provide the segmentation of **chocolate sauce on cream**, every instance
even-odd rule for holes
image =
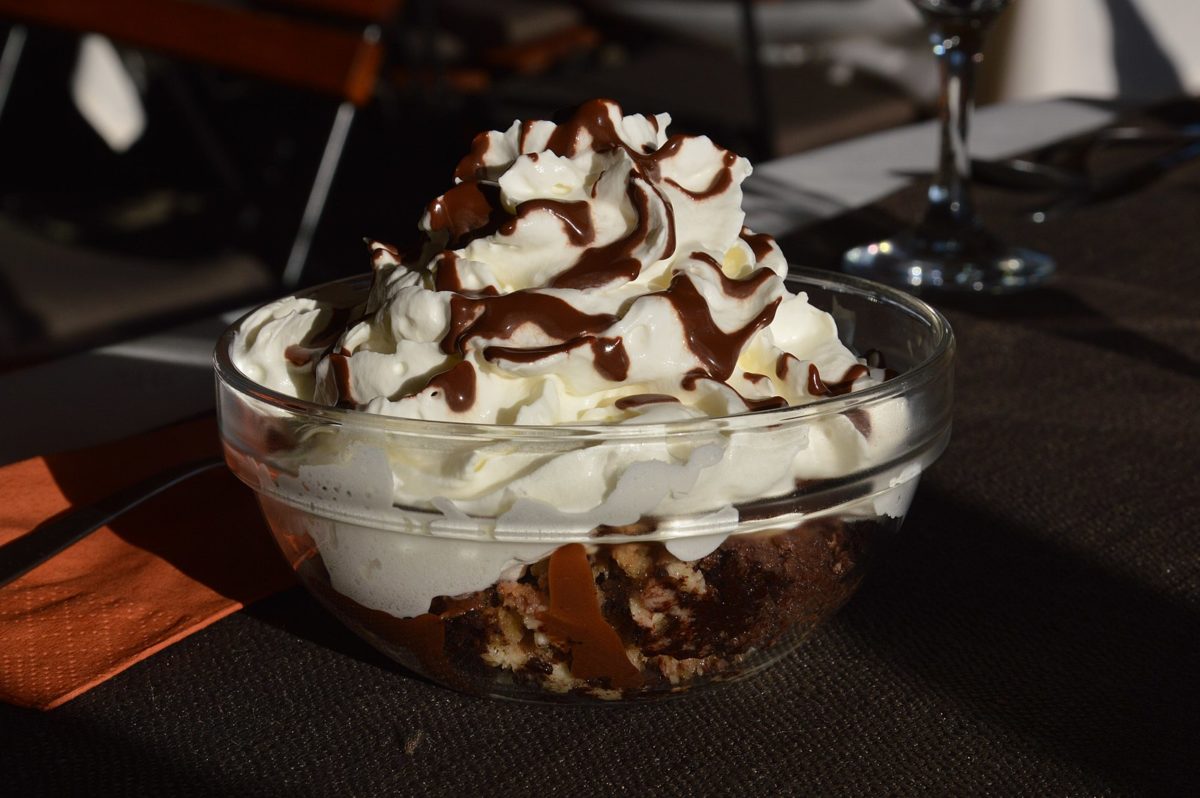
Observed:
[[[845,415],[859,433],[865,438],[869,438],[871,433],[872,427],[871,419],[868,413],[862,408],[854,408],[845,412]]]
[[[638,278],[644,264],[675,255],[675,212],[656,183],[666,182],[695,202],[725,193],[733,186],[737,155],[717,147],[720,164],[703,188],[687,188],[672,178],[662,179],[663,164],[678,155],[690,141],[687,136],[673,135],[659,147],[627,145],[613,120],[614,103],[593,99],[553,128],[543,148],[562,157],[574,157],[586,148],[597,153],[623,150],[634,164],[625,193],[636,218],[631,230],[618,239],[599,246],[590,202],[539,198],[520,203],[512,214],[503,209],[497,184],[483,180],[493,174],[485,162],[497,134],[479,134],[454,173],[460,183],[428,205],[429,232],[445,234],[450,245],[436,256],[431,269],[434,289],[450,293],[448,328],[439,342],[443,353],[464,357],[472,349],[471,340],[510,341],[522,325],[533,324],[554,342],[534,348],[491,344],[481,353],[488,362],[532,363],[586,346],[591,349],[593,366],[600,375],[616,383],[627,379],[631,361],[621,338],[601,336],[620,319],[617,315],[585,313],[563,298],[528,288],[501,295],[494,285],[478,291],[465,289],[455,249],[485,235],[514,236],[522,222],[542,213],[555,217],[578,257],[549,281],[550,287],[585,291]],[[717,325],[707,301],[688,274],[675,273],[667,288],[651,295],[665,297],[679,317],[687,346],[701,366],[683,377],[681,386],[692,391],[699,379],[711,379],[726,385],[748,340],[774,319],[780,298],[764,306],[742,327],[727,333]],[[725,297],[746,301],[762,291],[777,274],[769,267],[758,267],[739,280],[726,275],[718,257],[697,250],[689,256],[712,270]],[[434,377],[425,387],[442,393],[452,411],[468,410],[476,400],[476,373],[466,361]],[[816,395],[842,395],[861,374],[848,372],[839,382],[826,383],[813,368],[809,375],[809,390]],[[739,235],[760,263],[775,251],[771,238],[742,228]],[[331,359],[340,402],[353,402],[345,357]],[[538,153],[525,153],[538,122],[527,119],[517,128],[517,151],[531,158]],[[743,400],[750,411],[786,406],[784,398],[773,396]],[[671,401],[667,396],[645,394],[618,400],[616,407],[624,410],[651,401]],[[300,366],[314,355],[289,348],[288,359]],[[781,355],[775,373],[785,378],[792,355]],[[747,374],[745,378],[756,384],[768,377]],[[395,250],[377,244],[374,252],[386,251],[395,257]],[[652,248],[646,246],[652,235],[662,236]],[[659,121],[650,116],[649,123],[657,132]],[[590,186],[595,198],[598,180]]]
[[[517,206],[515,216],[502,224],[499,228],[501,235],[510,236],[516,231],[518,223],[534,213],[542,212],[551,214],[559,219],[570,243],[576,246],[585,246],[595,241],[595,231],[592,221],[589,203],[585,201],[570,202],[540,199],[526,201]]]
[[[679,401],[676,397],[666,394],[638,394],[622,397],[615,401],[615,407],[622,410],[631,409],[648,405],[664,403],[678,403]]]
[[[474,297],[489,296],[497,296],[499,292],[495,286],[489,285],[480,290],[468,290],[463,286],[458,268],[459,257],[453,250],[447,250],[440,253],[434,263],[435,267],[434,286],[435,290],[461,294]]]
[[[427,388],[441,393],[450,409],[456,412],[462,412],[468,410],[474,404],[476,396],[476,374],[474,366],[470,362],[462,361],[450,369],[435,376],[429,381]]]
[[[800,362],[798,358],[790,353],[784,352],[778,356],[775,367],[776,375],[779,379],[786,379],[790,369],[790,365],[792,361]]]
[[[775,274],[771,269],[764,267],[755,270],[745,278],[739,280],[727,276],[719,263],[712,256],[702,252],[693,252],[690,257],[711,267],[718,276],[721,282],[723,292],[728,296],[738,299],[744,299],[753,295],[761,286],[772,278]]]
[[[822,380],[816,364],[809,364],[807,376],[807,387],[810,394],[816,396],[837,396],[844,395],[850,392],[855,381],[868,373],[869,368],[859,363],[849,367],[840,380],[835,382],[829,382]]]
[[[342,408],[356,408],[357,403],[353,395],[351,377],[349,366],[349,356],[342,352],[328,354],[328,359],[333,376],[337,393],[336,406]]]
[[[401,254],[397,248],[391,245],[381,242],[368,239],[364,239],[369,246],[372,264],[373,268],[378,268],[385,255],[390,255],[392,259],[400,260]]]
[[[472,139],[471,147],[467,155],[461,159],[454,172],[454,178],[459,181],[469,181],[481,179],[486,175],[487,170],[484,164],[484,159],[490,147],[490,138],[488,132],[481,132]]]
[[[627,189],[627,194],[635,209],[638,220],[634,228],[628,235],[609,244],[586,249],[574,264],[556,276],[551,282],[552,287],[582,289],[595,288],[615,281],[628,282],[634,280],[640,273],[642,265],[632,254],[649,237],[650,191],[658,193],[654,187],[644,181],[632,179]],[[659,258],[671,257],[675,248],[674,221],[668,207],[668,240]]]
[[[622,382],[628,377],[629,360],[620,337],[601,338],[590,335],[584,335],[559,344],[540,347],[524,348],[489,346],[484,349],[483,356],[487,361],[504,360],[517,363],[531,363],[587,345],[592,349],[594,366],[600,375],[615,382]]]
[[[346,307],[338,307],[332,309],[328,320],[320,330],[310,333],[308,343],[294,344],[287,347],[284,352],[285,359],[294,366],[302,367],[318,359],[329,350],[352,324],[351,317],[354,309]]]
[[[600,374],[616,382],[624,381],[628,377],[629,359],[620,336],[609,338],[596,338],[591,342],[594,364]]]
[[[726,382],[713,379],[701,370],[693,370],[683,377],[682,385],[685,389],[691,391],[695,390],[700,380],[709,380],[720,383],[733,392],[744,405],[748,411],[753,412],[782,408],[788,406],[787,400],[780,396],[772,396],[760,398],[749,398],[742,394]]]
[[[762,398],[749,398],[739,393],[739,398],[746,404],[748,411],[755,412],[783,408],[788,406],[788,402],[785,398],[778,396],[773,396]]]
[[[465,243],[468,238],[480,237],[493,231],[502,219],[497,189],[492,186],[483,187],[479,182],[464,182],[428,203],[429,227],[431,232],[445,231],[453,243]]]
[[[546,149],[562,157],[570,157],[576,155],[582,142],[582,134],[587,133],[590,138],[590,148],[596,152],[603,152],[626,146],[609,118],[609,102],[601,99],[595,99],[583,103],[572,115],[570,119],[558,125],[546,144]]]
[[[520,126],[518,136],[518,152],[524,153],[527,137],[532,132],[537,120],[523,120]]]
[[[737,154],[727,151],[723,156],[723,167],[715,174],[707,188],[697,191],[691,190],[686,188],[673,179],[668,178],[665,182],[697,201],[702,201],[724,193],[732,184],[732,166],[737,162]]]
[[[685,374],[681,380],[681,387],[688,391],[695,391],[697,384],[700,379],[712,379],[703,369],[692,369]]]
[[[754,234],[744,227],[738,236],[749,245],[756,259],[756,262],[760,262],[770,254],[773,250],[772,244],[773,240],[771,236],[767,234]]]
[[[441,350],[449,354],[465,355],[467,345],[472,338],[509,339],[522,324],[533,324],[552,337],[564,341],[571,340],[583,334],[593,334],[608,328],[617,321],[617,317],[610,314],[588,314],[576,309],[569,303],[558,297],[533,291],[516,291],[509,294],[471,297],[456,295],[451,298],[449,328],[441,343]]]
[[[778,298],[766,306],[743,327],[730,333],[723,332],[714,321],[707,303],[688,276],[677,273],[667,290],[653,295],[666,297],[675,308],[683,327],[688,347],[703,365],[707,375],[724,382],[730,377],[736,364],[737,359],[746,343],[758,330],[770,324],[780,303]]]
[[[314,354],[320,351],[305,347],[298,344],[293,344],[285,348],[284,355],[285,359],[291,364],[298,367],[306,365],[312,361]]]
[[[435,262],[434,288],[439,291],[462,292],[463,288],[457,267],[458,255],[449,249],[439,254]]]

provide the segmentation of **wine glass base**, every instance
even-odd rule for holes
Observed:
[[[986,293],[1005,293],[1029,288],[1042,283],[1055,272],[1055,263],[1048,255],[1024,248],[1007,246],[982,234],[978,240],[964,246],[955,242],[933,241],[910,230],[887,240],[855,247],[843,255],[843,269],[848,273],[912,291],[933,290]]]

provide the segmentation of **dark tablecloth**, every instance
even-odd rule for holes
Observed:
[[[945,455],[924,477],[902,536],[845,610],[787,661],[756,679],[658,705],[579,709],[512,704],[463,697],[401,673],[331,620],[299,589],[278,595],[155,656],[57,711],[44,714],[0,705],[0,791],[10,795],[114,793],[272,795],[332,795],[865,794],[1195,794],[1200,784],[1200,163],[1193,163],[1140,192],[1040,226],[1021,220],[1013,210],[1032,201],[1029,195],[982,190],[979,203],[996,230],[1055,256],[1061,274],[1045,289],[1010,297],[933,298],[951,319],[960,340],[954,437]],[[872,207],[802,232],[784,243],[794,261],[830,265],[842,248],[915,219],[924,198],[915,187]]]

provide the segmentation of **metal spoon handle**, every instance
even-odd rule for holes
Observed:
[[[113,520],[149,499],[194,476],[224,465],[223,458],[211,457],[184,464],[160,473],[91,504],[71,509],[42,523],[26,534],[0,547],[0,588],[6,585]]]

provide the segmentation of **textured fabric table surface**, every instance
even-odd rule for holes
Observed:
[[[791,658],[753,680],[659,705],[578,709],[520,705],[465,698],[402,674],[339,626],[300,591],[291,590],[229,617],[50,714],[0,706],[0,768],[6,794],[456,795],[935,794],[1194,795],[1200,783],[1200,261],[1200,163],[1193,163],[1133,196],[1083,209],[1041,226],[1021,221],[1013,210],[1034,201],[1029,195],[980,191],[981,205],[995,229],[1056,256],[1061,274],[1052,286],[1016,297],[933,300],[949,315],[960,341],[954,438],[944,456],[925,476],[903,533],[847,608]],[[802,232],[783,244],[794,260],[827,266],[843,248],[916,218],[923,198],[916,188]]]

